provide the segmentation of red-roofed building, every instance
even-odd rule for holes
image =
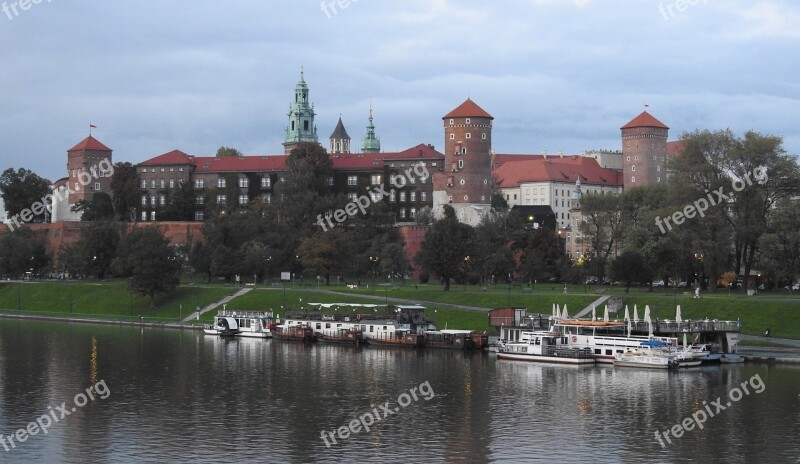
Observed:
[[[626,189],[636,187],[656,184],[666,182],[667,178],[666,166],[667,148],[667,142],[669,127],[645,111],[621,127],[623,150],[623,161],[624,183]]]
[[[78,202],[83,201],[89,202],[93,200],[96,193],[112,194],[110,185],[112,169],[112,150],[95,138],[90,135],[67,151],[67,163],[68,177],[58,181],[54,186],[53,198],[51,206],[52,216],[52,222],[73,221],[80,221],[83,213],[71,211]]]
[[[622,192],[623,185],[622,172],[601,167],[594,158],[583,156],[573,155],[571,156],[558,156],[536,157],[519,161],[507,161],[494,171],[494,179],[498,183],[502,193],[510,207],[518,205],[550,205],[555,214],[557,226],[561,228],[569,228],[571,221],[570,211],[573,206],[573,193],[578,182],[582,187],[582,192],[586,194],[618,194]]]

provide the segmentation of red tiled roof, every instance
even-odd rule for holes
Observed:
[[[177,165],[192,164],[192,157],[179,150],[174,150],[151,159],[147,160],[139,165]]]
[[[365,153],[349,154],[337,154],[331,155],[333,163],[334,169],[348,170],[357,169],[368,169],[383,168],[383,160],[443,160],[445,156],[426,144],[421,144],[400,152]]]
[[[685,147],[685,143],[682,141],[673,141],[671,142],[667,142],[667,156],[672,157],[679,156],[684,151]]]
[[[494,154],[492,160],[493,158],[493,165],[494,169],[496,169],[508,162],[520,161],[538,159],[542,159],[544,155],[538,154]]]
[[[266,156],[219,157],[214,156],[208,157],[194,157],[193,162],[196,166],[196,172],[246,172],[269,171],[276,171],[285,169],[285,165],[286,155],[270,155]]]
[[[442,119],[453,118],[478,117],[482,118],[495,119],[489,113],[484,110],[469,98],[467,100],[442,118]]]
[[[90,135],[68,151],[69,152],[86,150],[103,151],[111,152],[112,150]]]
[[[592,158],[573,155],[566,157],[553,157],[506,162],[494,171],[494,176],[503,188],[513,188],[524,182],[536,182],[549,181],[575,183],[579,177],[582,184],[621,187],[623,183],[623,177],[621,172],[600,167],[596,160]]]
[[[651,115],[646,111],[644,111],[639,115],[625,125],[620,128],[622,129],[642,127],[652,127],[668,129],[670,128]]]

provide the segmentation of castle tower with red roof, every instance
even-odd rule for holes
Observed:
[[[621,128],[622,141],[624,184],[625,189],[641,186],[652,185],[666,182],[667,177],[666,168],[667,142],[669,127],[661,122],[646,111],[639,115]]]
[[[90,135],[67,151],[67,164],[68,176],[55,182],[51,208],[52,214],[52,222],[81,221],[82,212],[73,212],[71,208],[81,201],[91,202],[94,198],[95,194],[100,192],[111,195],[111,177],[113,173],[112,156],[112,150]]]
[[[457,219],[468,224],[477,225],[485,214],[490,210],[492,189],[491,152],[492,116],[469,98],[443,118],[445,137],[445,163],[443,171],[434,176],[434,211],[441,216],[443,206],[448,203],[455,209]]]

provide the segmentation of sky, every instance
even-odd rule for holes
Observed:
[[[499,153],[576,153],[589,149],[621,149],[619,128],[645,109],[671,127],[670,140],[687,131],[730,128],[739,135],[748,130],[784,137],[784,148],[793,155],[800,152],[800,3],[788,0],[501,0],[301,0],[161,1],[39,0],[0,0],[0,165],[1,169],[24,167],[54,181],[66,175],[66,151],[87,136],[91,122],[94,136],[114,150],[113,161],[139,162],[175,149],[197,156],[211,155],[222,145],[237,148],[246,155],[281,154],[288,109],[302,67],[317,114],[318,133],[324,146],[340,114],[355,146],[361,145],[371,101],[378,135],[385,151],[398,151],[423,143],[443,147],[442,116],[469,97],[494,116],[493,147]]]

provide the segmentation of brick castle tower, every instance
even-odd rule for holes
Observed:
[[[493,117],[468,98],[464,103],[443,117],[445,137],[445,164],[442,172],[434,176],[434,190],[433,194],[434,210],[437,217],[441,217],[444,205],[449,203],[455,210],[456,216],[461,222],[477,226],[484,215],[488,213],[491,207],[492,182],[491,167],[491,142]]]
[[[667,175],[666,170],[667,143],[669,127],[645,111],[639,115],[621,128],[623,161],[624,185],[625,190],[635,187],[658,184],[666,182]]]
[[[67,151],[67,164],[68,176],[54,184],[60,195],[54,195],[52,207],[52,222],[73,221],[81,221],[82,212],[71,212],[71,208],[81,201],[91,202],[94,198],[94,193],[101,192],[111,195],[111,173],[103,169],[110,169],[112,165],[112,150],[91,135]]]

